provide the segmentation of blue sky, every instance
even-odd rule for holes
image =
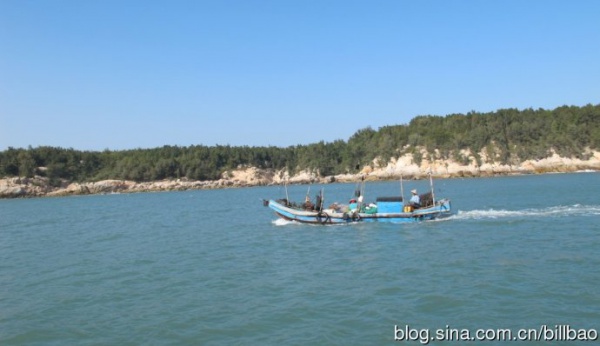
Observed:
[[[347,139],[360,128],[408,123],[414,116],[493,111],[502,108],[553,108],[563,105],[600,104],[600,1],[505,0],[499,1],[418,0],[372,1],[301,0],[255,1],[142,1],[0,0],[0,148],[48,145],[85,150],[148,148],[170,145],[286,146]]]

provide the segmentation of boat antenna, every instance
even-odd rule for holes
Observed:
[[[433,183],[432,174],[431,169],[428,174],[429,174],[430,182],[431,192],[432,198],[432,202],[434,206],[435,204],[434,188]]]

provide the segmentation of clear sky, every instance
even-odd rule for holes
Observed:
[[[502,108],[553,108],[563,105],[600,104],[600,0],[499,0],[495,1],[423,0],[272,0],[153,1],[149,0],[0,0],[0,149],[47,145],[86,150],[149,148],[170,145],[286,146],[347,139],[361,128],[409,123],[414,116],[493,111]]]

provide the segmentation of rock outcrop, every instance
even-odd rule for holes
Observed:
[[[396,179],[402,175],[406,179],[422,179],[430,174],[438,178],[492,176],[514,174],[530,174],[556,172],[572,172],[586,170],[600,171],[600,152],[589,150],[584,153],[588,160],[561,157],[554,151],[549,157],[539,160],[527,160],[513,165],[497,163],[494,158],[488,157],[485,152],[478,153],[478,158],[468,151],[460,152],[465,162],[457,162],[453,160],[430,157],[417,163],[412,154],[406,154],[382,166],[376,158],[369,166],[365,166],[359,174],[343,174],[321,178],[317,172],[302,171],[292,176],[287,171],[267,169],[243,168],[224,172],[221,179],[213,181],[194,181],[182,179],[147,182],[138,182],[122,180],[108,180],[80,183],[64,181],[51,183],[46,177],[22,178],[16,177],[0,179],[0,198],[7,198],[122,193],[161,191],[168,191],[273,185],[286,183],[295,184],[342,182],[353,182],[364,178],[368,180],[381,180]]]
[[[34,197],[47,195],[51,190],[49,187],[49,180],[43,177],[27,178],[14,177],[12,178],[0,179],[0,198],[21,197]]]

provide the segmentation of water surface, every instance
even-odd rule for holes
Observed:
[[[120,344],[245,345],[320,344],[374,345],[394,343],[394,325],[418,328],[537,328],[541,325],[567,324],[577,328],[600,328],[600,226],[600,173],[435,180],[435,196],[451,198],[456,214],[448,220],[416,224],[367,224],[332,226],[314,226],[278,221],[269,209],[262,206],[261,198],[284,197],[284,187],[274,187],[33,199],[0,200],[0,345]],[[354,184],[312,185],[310,195],[324,187],[326,202],[347,202],[354,192]],[[399,182],[367,183],[366,200],[400,194]],[[291,199],[303,200],[309,186],[290,186],[286,191]],[[405,182],[404,191],[429,189],[429,181]]]

